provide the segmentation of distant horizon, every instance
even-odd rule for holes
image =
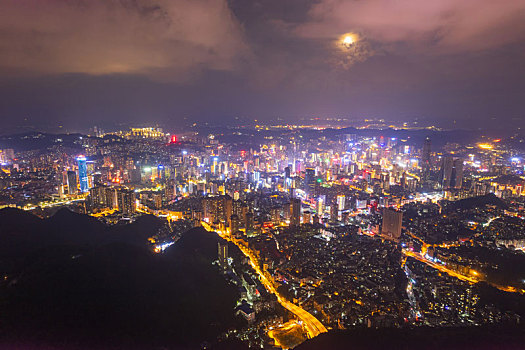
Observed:
[[[485,126],[474,123],[432,123],[429,119],[417,118],[402,120],[397,120],[378,117],[349,118],[341,117],[310,117],[306,116],[296,119],[279,117],[270,119],[262,120],[246,117],[223,117],[217,120],[200,120],[185,118],[180,122],[173,121],[114,123],[100,123],[89,125],[52,125],[20,125],[2,128],[0,135],[9,135],[34,132],[41,132],[57,134],[66,133],[77,133],[88,134],[96,127],[107,132],[115,132],[121,130],[125,130],[135,127],[157,127],[162,128],[166,131],[173,130],[178,132],[195,128],[226,127],[232,128],[245,127],[253,128],[257,125],[268,126],[306,126],[326,128],[361,128],[368,123],[372,125],[367,128],[375,130],[429,128],[440,129],[444,131],[463,130],[467,131],[500,132],[523,134],[522,127],[510,128],[497,122],[492,126]]]

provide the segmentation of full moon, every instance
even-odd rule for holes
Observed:
[[[359,40],[359,38],[358,34],[350,32],[349,32],[345,34],[344,34],[339,37],[337,41],[339,46],[340,45],[346,50],[351,48],[354,47]]]
[[[345,45],[351,45],[354,41],[354,39],[349,35],[348,35],[344,37],[342,43]]]

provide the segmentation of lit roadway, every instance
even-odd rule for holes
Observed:
[[[276,296],[279,303],[284,307],[295,315],[302,321],[303,325],[307,332],[309,338],[315,337],[321,333],[328,331],[323,324],[307,311],[287,300],[279,294],[271,276],[260,268],[259,260],[256,253],[243,244],[241,241],[232,237],[226,232],[220,231],[216,231],[209,226],[206,222],[202,222],[203,227],[210,231],[214,231],[221,237],[236,244],[243,254],[248,257],[253,268],[259,276],[261,282],[267,290]]]
[[[443,273],[446,273],[451,276],[458,278],[458,279],[472,283],[477,283],[484,280],[478,277],[481,277],[477,271],[471,271],[472,275],[467,275],[461,274],[441,264],[437,263],[425,258],[423,255],[427,248],[429,244],[424,243],[422,249],[424,253],[415,252],[406,249],[402,249],[402,253],[407,257],[411,257],[432,267],[438,270]],[[485,281],[487,283],[498,289],[508,292],[518,292],[525,295],[525,289],[519,289],[515,287],[511,286],[504,286]],[[377,237],[377,236],[363,229],[362,233],[369,236],[373,237]],[[454,245],[452,245],[442,245],[446,247]]]
[[[403,254],[407,256],[411,257],[432,267],[440,271],[441,272],[446,273],[461,280],[467,281],[471,283],[476,283],[480,281],[477,278],[461,274],[449,269],[442,265],[429,260],[425,258],[418,253],[408,250],[403,249]]]
[[[36,205],[27,205],[22,208],[23,210],[30,211],[36,209],[37,207],[46,208],[57,206],[66,205],[68,205],[74,202],[83,201],[85,200],[86,196],[87,195],[81,195],[77,197],[79,198],[71,198],[65,199],[58,201],[48,201],[40,202]]]
[[[403,254],[406,256],[411,257],[432,267],[440,271],[441,272],[446,273],[461,280],[466,281],[472,283],[477,283],[483,280],[478,278],[477,277],[478,273],[473,271],[472,276],[468,276],[463,274],[458,273],[453,270],[448,268],[443,265],[434,262],[427,259],[420,254],[412,251],[403,249]],[[486,282],[494,287],[507,292],[520,292],[521,294],[525,293],[523,289],[519,290],[515,287],[511,286],[504,286],[495,284],[488,281],[484,281]]]

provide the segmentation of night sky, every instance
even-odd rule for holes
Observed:
[[[105,0],[1,0],[0,7],[0,115],[4,132],[20,125],[48,129],[62,124],[67,131],[79,131],[97,125],[158,123],[176,127],[183,119],[215,122],[239,116],[261,120],[284,118],[291,121],[313,116],[358,119],[374,117],[396,120],[425,119],[448,127],[498,127],[525,126],[525,0],[366,0]]]

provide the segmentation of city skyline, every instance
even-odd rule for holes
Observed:
[[[525,169],[523,139],[516,135],[501,139],[490,138],[478,132],[466,133],[410,126],[407,122],[395,137],[375,128],[324,128],[302,125],[264,125],[192,128],[177,134],[152,126],[107,132],[95,127],[90,135],[35,133],[0,137],[0,246],[5,247],[0,257],[9,261],[45,250],[44,268],[57,259],[59,268],[43,272],[43,280],[58,278],[58,286],[40,287],[25,266],[0,265],[0,273],[5,278],[0,290],[12,296],[7,304],[14,306],[1,316],[8,322],[18,311],[22,318],[42,317],[20,306],[16,298],[26,296],[25,283],[37,283],[33,291],[51,290],[52,294],[46,297],[50,305],[63,303],[55,294],[71,289],[71,280],[81,281],[68,296],[68,306],[52,307],[49,312],[65,330],[64,337],[77,335],[74,324],[89,322],[85,329],[91,339],[105,332],[90,317],[123,318],[120,297],[126,295],[139,303],[127,304],[130,312],[140,312],[142,302],[170,304],[166,311],[153,307],[146,314],[112,328],[149,348],[153,338],[176,349],[185,341],[209,341],[212,347],[241,342],[241,349],[286,349],[326,342],[340,332],[352,337],[340,344],[343,349],[360,337],[355,332],[377,330],[383,340],[388,332],[399,335],[408,331],[414,338],[426,332],[459,333],[447,341],[462,348],[460,338],[482,329],[504,328],[511,338],[490,338],[494,348],[520,341],[525,289],[524,173]],[[120,280],[107,300],[96,288],[91,298],[108,301],[101,309],[96,302],[83,303],[87,282],[100,275]],[[155,271],[165,269],[174,259],[184,275],[199,280],[186,283],[166,272],[142,286],[141,272],[153,261]],[[188,303],[206,304],[205,311],[180,313],[172,310]],[[89,316],[75,317],[77,323],[67,324],[69,317],[56,310],[70,310],[75,315],[87,306]],[[170,288],[194,289],[181,299],[171,298]],[[12,331],[27,340],[25,322],[14,325]],[[86,265],[96,270],[78,271],[74,277],[60,272]],[[33,325],[44,334],[53,334],[45,321]],[[148,333],[150,316],[157,320],[153,337]],[[110,248],[111,257],[89,255]],[[214,320],[214,332],[199,321]],[[41,298],[26,298],[25,303],[39,305]],[[177,337],[172,331],[173,318],[179,322]],[[121,262],[138,256],[142,256],[132,265]],[[117,276],[104,272],[125,267]],[[214,280],[217,288],[210,288],[207,281]],[[197,321],[184,322],[197,314]],[[119,344],[128,340],[117,336]]]

